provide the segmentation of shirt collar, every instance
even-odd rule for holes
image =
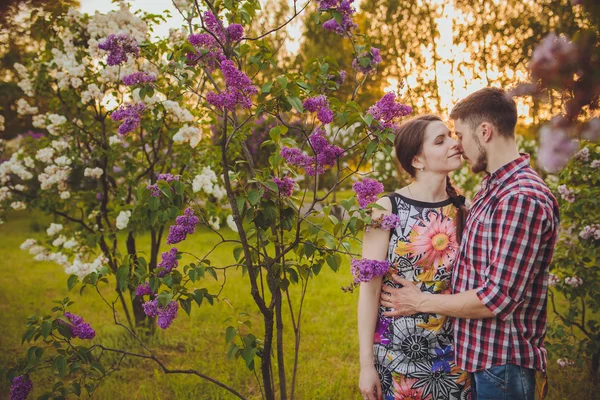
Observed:
[[[506,164],[484,178],[482,182],[482,186],[486,188],[491,185],[498,185],[503,183],[513,175],[517,171],[525,167],[530,165],[530,156],[524,153],[520,153],[520,157]]]

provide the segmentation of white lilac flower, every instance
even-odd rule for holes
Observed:
[[[67,249],[71,249],[76,247],[78,244],[78,242],[74,239],[76,238],[70,238],[70,239],[63,243],[63,247]]]
[[[47,164],[52,163],[54,154],[54,149],[50,147],[46,147],[41,149],[36,152],[36,159],[42,162]]]
[[[53,236],[63,230],[63,225],[61,224],[51,223],[49,227],[47,228],[46,232],[48,236]]]
[[[68,191],[64,191],[60,193],[60,197],[62,200],[66,200],[70,198],[71,196],[70,192]]]
[[[20,115],[37,114],[38,112],[38,108],[30,105],[25,99],[19,99],[17,102],[17,113]]]
[[[38,115],[34,115],[32,118],[32,125],[37,128],[41,129],[45,129],[47,125],[46,122],[46,115],[42,114]]]
[[[114,135],[110,137],[109,138],[109,144],[112,145],[118,144],[122,143],[121,137],[118,135]]]
[[[575,276],[571,277],[568,277],[564,280],[566,284],[572,286],[572,287],[576,287],[580,286],[583,282],[584,281],[580,278]]]
[[[28,250],[38,243],[37,242],[36,240],[32,238],[28,238],[20,245],[20,249],[23,250]]]
[[[220,220],[219,218],[215,216],[211,216],[208,220],[208,224],[215,230],[219,230],[220,228]]]
[[[548,285],[552,287],[556,286],[560,281],[560,279],[555,275],[551,273],[549,275],[548,281]]]
[[[59,237],[55,239],[52,243],[52,246],[57,247],[58,247],[65,243],[66,239],[67,238],[63,235],[59,235]]]
[[[557,360],[557,364],[562,368],[567,367],[565,366],[570,366],[574,365],[574,361],[567,359],[562,358]]]
[[[229,228],[233,231],[237,233],[238,231],[238,229],[236,225],[234,220],[233,215],[229,214],[226,221]]]
[[[9,188],[10,187],[5,186],[1,186],[3,187],[0,187],[0,202],[2,202],[4,201],[12,198],[12,193]]]
[[[60,131],[59,127],[65,123],[67,122],[67,118],[61,115],[55,114],[48,114],[47,116],[51,123],[51,124],[47,125],[46,128],[51,135],[59,135]]]
[[[177,133],[173,137],[173,141],[177,143],[184,143],[188,141],[191,147],[195,148],[202,138],[202,134],[201,130],[196,127],[186,124],[179,129]]]
[[[66,166],[71,165],[72,161],[71,159],[66,156],[63,155],[55,159],[55,164],[59,166]]]
[[[15,210],[25,210],[27,207],[25,203],[21,201],[11,202],[10,207],[13,208]]]
[[[93,178],[98,179],[102,176],[103,172],[103,171],[101,168],[97,167],[95,168],[86,168],[84,171],[84,176]]]
[[[104,94],[96,84],[92,83],[93,84],[88,85],[87,89],[81,92],[81,99],[82,103],[86,104],[93,100],[99,102],[97,103],[101,103],[104,97]]]
[[[127,228],[131,214],[131,211],[127,210],[129,211],[121,211],[116,220],[116,225],[117,229],[121,230]]]
[[[0,115],[0,131],[4,131],[5,129],[5,124],[4,126],[5,121],[5,117],[2,115]]]
[[[62,140],[54,140],[51,142],[51,146],[56,150],[59,151],[63,151],[69,148],[70,148],[70,144],[66,141],[61,139]]]
[[[214,190],[215,183],[217,183],[217,177],[214,171],[209,167],[204,167],[201,174],[196,175],[193,181],[193,192],[196,193],[200,191],[204,191],[208,194],[213,194]]]

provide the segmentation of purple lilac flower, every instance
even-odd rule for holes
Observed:
[[[178,267],[178,258],[177,260],[178,248],[172,248],[169,252],[164,252],[161,254],[162,260],[157,266],[163,268],[158,274],[159,277],[162,277],[168,273],[170,273],[172,269]]]
[[[176,217],[176,224],[171,226],[167,240],[167,244],[175,244],[185,240],[186,236],[195,232],[195,226],[198,224],[199,220],[195,215],[193,210],[189,207],[184,210],[184,215]]]
[[[286,176],[281,179],[274,177],[273,180],[276,184],[279,190],[280,195],[287,197],[290,197],[293,193],[294,186],[295,182],[292,178]]]
[[[538,162],[545,170],[551,173],[556,173],[566,165],[571,155],[577,151],[578,147],[577,142],[571,139],[568,134],[567,130],[564,125],[568,123],[564,119],[555,117],[547,124],[542,127],[540,131],[540,144],[538,154]]]
[[[412,111],[411,107],[395,101],[396,99],[394,92],[389,92],[382,97],[377,103],[369,108],[368,113],[385,128],[392,128],[397,126],[393,121],[410,114]]]
[[[206,98],[208,103],[220,109],[224,108],[230,111],[234,111],[235,107],[239,105],[243,108],[247,109],[252,106],[252,102],[249,96],[256,94],[258,91],[257,87],[252,85],[250,78],[241,71],[236,68],[234,63],[230,60],[225,60],[221,62],[221,69],[227,86],[226,90],[220,93],[211,92],[207,93]]]
[[[324,124],[332,122],[334,117],[334,114],[330,108],[329,103],[327,97],[323,95],[318,96],[309,98],[304,101],[303,105],[306,110],[310,112],[317,112],[317,116],[320,121]]]
[[[160,189],[158,186],[159,185],[155,183],[155,184],[146,186],[147,189],[150,190],[150,195],[153,197],[160,197],[161,190]]]
[[[28,136],[32,138],[33,139],[39,139],[44,137],[46,135],[43,133],[38,133],[31,130],[29,130],[18,136],[26,137]]]
[[[557,187],[558,191],[562,199],[570,203],[574,202],[576,198],[573,189],[569,188],[565,185],[564,184]]]
[[[337,4],[333,7],[329,7],[328,9],[333,9],[341,15],[341,22],[339,22],[334,18],[331,19],[325,22],[322,26],[325,30],[330,31],[342,36],[349,36],[352,30],[358,26],[352,19],[352,14],[354,14],[355,10],[351,5],[355,0],[343,0]]]
[[[238,24],[230,24],[226,29],[227,34],[232,42],[236,42],[241,40],[243,37],[244,33],[244,29],[242,25]]]
[[[364,74],[368,74],[374,71],[377,65],[382,62],[382,60],[379,49],[372,47],[369,52],[364,52],[359,55],[354,59],[352,63],[352,67],[356,70]],[[361,64],[361,58],[368,59],[370,64],[365,65]]]
[[[397,215],[393,214],[388,214],[390,215],[386,215],[382,216],[380,224],[381,228],[387,230],[395,229],[400,226],[400,219]]]
[[[337,81],[339,85],[342,85],[345,81],[347,74],[345,70],[340,70],[339,73],[339,79]]]
[[[337,146],[329,144],[325,136],[325,131],[319,128],[309,138],[309,142],[316,156],[311,157],[302,153],[299,149],[293,148],[283,147],[280,154],[289,164],[303,168],[309,176],[321,175],[325,172],[325,166],[333,166],[339,156],[343,154],[344,150]]]
[[[136,72],[129,75],[124,76],[122,79],[123,83],[128,86],[131,86],[144,83],[151,83],[156,81],[156,75],[145,72]]]
[[[118,35],[110,34],[105,41],[98,44],[98,48],[109,52],[107,60],[107,64],[111,66],[114,65],[119,65],[128,60],[128,54],[132,54],[137,57],[139,54],[139,50],[136,39],[126,34],[120,34]]]
[[[71,321],[70,330],[72,336],[77,337],[81,339],[92,339],[95,337],[96,333],[89,324],[85,323],[82,317],[76,315],[69,312],[65,312],[64,316]],[[60,320],[60,322],[65,323]]]
[[[177,301],[171,301],[167,306],[163,308],[161,307],[157,307],[158,313],[158,317],[157,324],[161,329],[165,329],[169,327],[174,319],[177,317],[178,308],[179,306]]]
[[[151,288],[149,282],[146,282],[146,283],[139,285],[136,289],[136,296],[153,295],[152,289]]]
[[[205,11],[203,14],[204,19],[204,23],[208,31],[218,37],[221,42],[224,42],[226,37],[225,32],[222,21],[218,18],[210,11]]]
[[[32,389],[33,385],[31,381],[28,376],[18,376],[13,379],[12,384],[10,390],[10,400],[25,400]]]
[[[158,299],[154,299],[143,304],[142,306],[145,314],[151,317],[155,317],[158,316],[157,324],[161,329],[165,329],[169,327],[174,319],[176,318],[178,310],[178,305],[177,301],[172,301],[164,307],[161,307],[158,302]]]
[[[354,191],[356,192],[358,201],[361,208],[365,208],[369,204],[377,200],[377,195],[384,191],[383,184],[375,180],[376,179],[367,178],[362,181],[354,182],[353,187]]]
[[[146,302],[142,304],[142,307],[145,314],[150,317],[155,317],[158,313],[157,307],[158,303],[158,299],[154,299]]]
[[[352,259],[351,264],[351,272],[354,277],[354,283],[367,282],[378,276],[384,276],[388,271],[390,265],[389,261],[381,261],[366,259]]]
[[[122,124],[118,127],[118,134],[123,135],[133,131],[139,127],[140,123],[141,113],[146,109],[144,102],[139,102],[138,104],[132,105],[121,106],[115,111],[111,114],[111,118],[115,121],[119,121],[123,120]]]
[[[199,63],[203,66],[210,72],[214,71],[218,66],[220,61],[224,61],[226,58],[221,48],[214,38],[214,37],[206,33],[202,33],[200,34],[192,34],[188,39],[189,43],[198,49],[198,51],[191,53],[187,53],[186,57],[189,63],[193,65]]]
[[[340,0],[317,0],[317,4],[319,9],[322,10],[328,10],[336,8],[339,6]]]
[[[180,180],[181,176],[179,175],[174,175],[170,173],[166,173],[162,174],[159,174],[157,178],[159,180],[163,180],[169,183],[175,180]]]

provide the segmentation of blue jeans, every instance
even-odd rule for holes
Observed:
[[[473,372],[471,382],[474,394],[474,398],[478,400],[534,400],[535,396],[535,370],[512,364],[505,364],[507,365],[493,366],[485,370]]]

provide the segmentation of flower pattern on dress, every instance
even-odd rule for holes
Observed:
[[[379,374],[385,400],[459,400],[469,398],[471,392],[469,375],[454,364],[453,319],[443,315],[422,313],[409,316],[393,318],[382,316],[388,308],[380,307],[374,338],[374,365]],[[391,271],[383,277],[383,283],[393,287],[399,286],[391,277],[392,272],[414,283],[421,291],[436,294],[449,293],[452,265],[458,249],[455,225],[453,221],[456,211],[450,200],[434,204],[418,202],[393,193],[391,197],[393,214],[399,218],[399,223],[391,229],[388,256]]]

